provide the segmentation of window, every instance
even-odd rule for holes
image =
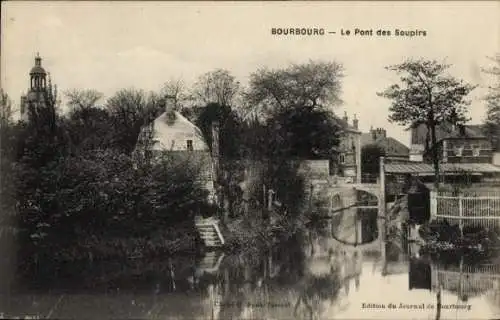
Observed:
[[[462,156],[463,150],[464,149],[462,145],[461,147],[456,146],[455,148],[454,146],[454,154],[457,156]]]
[[[189,151],[193,151],[193,141],[191,140],[187,140],[187,150]]]
[[[344,164],[345,162],[345,156],[344,154],[340,154],[339,157],[339,162],[340,164]]]
[[[471,146],[472,150],[472,154],[474,157],[478,157],[480,154],[480,146],[478,145],[473,145]]]

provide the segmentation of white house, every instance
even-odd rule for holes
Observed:
[[[154,143],[152,147],[152,151],[198,151],[209,152],[209,148],[205,141],[199,128],[178,112],[176,111],[166,111],[153,121],[151,130],[152,129],[154,133],[153,139]]]
[[[182,165],[183,162],[189,161],[200,167],[200,178],[213,197],[214,193],[214,165],[210,150],[203,137],[200,129],[177,111],[168,109],[148,125],[144,126],[141,130],[138,140],[136,150],[138,153],[143,155],[148,152],[155,156],[161,153],[165,153],[172,155],[172,159],[176,161]]]

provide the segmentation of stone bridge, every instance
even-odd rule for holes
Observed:
[[[357,184],[352,184],[352,186],[355,190],[364,191],[366,192],[374,195],[379,199],[381,198],[381,194],[380,185],[375,183],[361,183]]]
[[[352,184],[332,185],[324,186],[322,190],[323,196],[329,197],[328,210],[328,217],[333,218],[337,217],[342,220],[335,222],[345,226],[352,226],[342,228],[341,234],[335,235],[332,227],[332,238],[340,244],[350,246],[363,251],[376,252],[384,251],[384,249],[385,210],[382,206],[381,200],[383,199],[382,191],[379,184],[373,183],[360,183],[358,184]],[[361,234],[361,221],[356,221],[358,213],[367,213],[356,209],[377,209],[377,225],[378,233],[376,239],[368,243],[362,243]],[[358,191],[362,191],[368,194],[369,200],[360,200]],[[333,223],[331,219],[329,223]]]
[[[332,216],[335,212],[356,207],[361,209],[381,209],[381,201],[382,197],[380,187],[378,184],[344,184],[340,185],[322,184],[314,184],[313,194],[316,199],[321,199],[328,202],[324,204],[324,209],[327,209],[329,216]],[[359,191],[365,192],[366,194],[370,195],[367,200],[359,199]]]

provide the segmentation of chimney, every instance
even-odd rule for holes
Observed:
[[[466,134],[465,125],[461,124],[458,125],[459,133],[461,136],[465,136]]]
[[[343,120],[348,123],[348,118],[347,113],[345,110]]]
[[[176,118],[175,111],[175,107],[176,101],[174,96],[167,95],[166,97],[165,95],[165,110],[167,118],[167,124],[171,125],[175,122]]]
[[[356,130],[360,128],[358,128],[359,122],[360,121],[356,118],[356,114],[354,114],[353,125],[353,126]]]
[[[385,138],[387,137],[387,133],[384,128],[377,128],[377,138]]]
[[[165,111],[167,112],[171,111],[175,111],[176,109],[176,97],[172,95],[166,95],[165,98]]]
[[[372,139],[375,140],[382,138],[386,138],[386,130],[383,128],[378,128],[374,129],[372,128],[371,127],[370,132],[372,136]]]
[[[378,131],[378,135],[381,137],[386,138],[386,130],[382,128],[379,128]]]

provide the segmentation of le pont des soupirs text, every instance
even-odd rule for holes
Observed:
[[[394,36],[398,37],[402,36],[407,37],[412,37],[419,36],[423,37],[427,36],[427,31],[418,29],[411,30],[397,29],[390,30],[380,29],[366,29],[354,28],[353,30],[349,29],[340,29],[340,35],[345,36]]]
[[[386,37],[427,37],[427,31],[419,29],[404,29],[400,28],[388,29],[375,29],[371,28],[367,29],[361,28],[342,28],[338,30],[327,30],[326,28],[312,27],[275,27],[271,28],[271,35],[282,36],[321,36],[335,34],[347,37],[369,37],[373,36]]]

